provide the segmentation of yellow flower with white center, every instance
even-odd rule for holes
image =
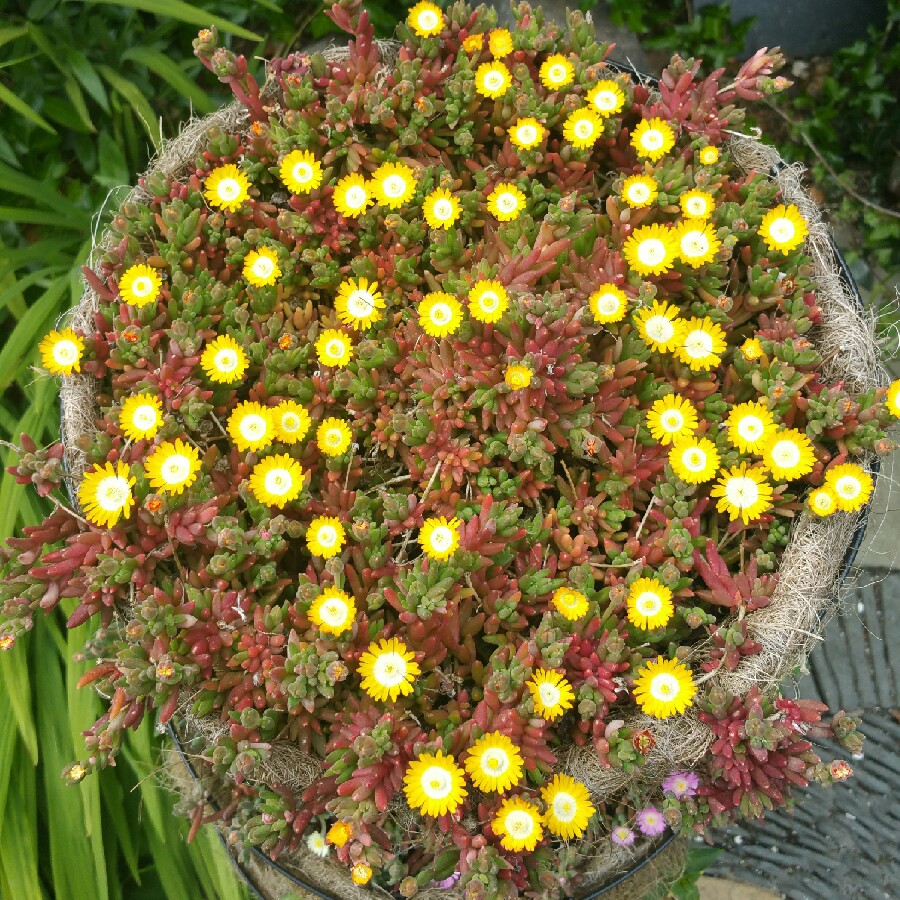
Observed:
[[[346,540],[346,534],[342,524],[336,517],[319,516],[313,519],[308,528],[306,537],[307,547],[311,555],[328,559],[340,553]]]
[[[716,509],[720,512],[727,512],[732,522],[739,519],[747,524],[760,518],[762,514],[772,507],[773,487],[766,478],[764,471],[757,468],[749,468],[745,462],[728,470],[723,470],[710,492],[710,497],[719,498]]]
[[[78,491],[78,498],[82,511],[90,523],[111,529],[120,519],[129,517],[133,506],[134,500],[131,488],[135,483],[135,478],[131,476],[128,465],[119,459],[114,465],[108,461],[102,465],[94,465],[92,469],[85,473]]]
[[[511,365],[507,367],[504,376],[504,380],[507,386],[512,390],[522,390],[527,388],[531,383],[533,376],[533,372],[527,366],[517,365]]]
[[[634,130],[631,139],[631,143],[639,157],[648,159],[654,162],[660,158],[674,146],[675,138],[674,130],[663,120],[656,117],[649,120],[642,120]]]
[[[467,36],[462,42],[462,47],[465,52],[470,53],[474,53],[482,49],[484,36],[481,32]]]
[[[532,117],[519,118],[508,130],[511,142],[516,146],[526,150],[536,146],[543,140],[546,130],[542,124]]]
[[[252,286],[260,287],[274,285],[283,273],[278,265],[278,256],[277,251],[270,247],[261,247],[257,250],[250,251],[245,258],[242,275]]]
[[[656,199],[658,195],[657,182],[649,175],[635,175],[626,179],[622,188],[622,198],[631,208],[644,208],[650,206]]]
[[[838,509],[838,498],[833,488],[827,485],[823,486],[811,491],[808,497],[807,502],[809,508],[817,517],[825,517],[830,515]]]
[[[419,325],[431,337],[443,337],[456,333],[462,321],[462,306],[454,296],[444,292],[431,292],[425,296],[418,306]]]
[[[298,149],[290,152],[283,159],[280,165],[279,172],[280,179],[291,192],[297,194],[309,193],[321,185],[323,178],[323,170],[321,164],[310,151]]]
[[[586,107],[573,111],[567,118],[563,127],[563,136],[578,149],[585,149],[591,147],[602,136],[604,125],[603,120],[591,107]]]
[[[334,303],[340,321],[356,330],[366,329],[381,318],[380,310],[385,308],[385,301],[378,289],[378,283],[364,278],[344,280],[340,285]]]
[[[679,203],[682,211],[685,217],[691,219],[706,219],[710,217],[714,209],[714,197],[708,192],[700,190],[690,190],[680,194]]]
[[[377,701],[389,701],[393,703],[401,695],[405,696],[412,693],[415,678],[422,673],[419,666],[414,660],[414,653],[410,651],[404,643],[396,638],[383,639],[378,643],[373,642],[360,658],[358,672],[362,678],[361,686],[371,698]]]
[[[414,172],[408,165],[401,163],[384,163],[373,172],[371,180],[375,196],[378,202],[393,210],[399,208],[414,195],[416,187],[416,181]]]
[[[272,410],[254,401],[244,401],[236,406],[231,413],[227,421],[227,431],[240,452],[261,450],[271,445],[276,435],[276,426],[275,417]]]
[[[896,418],[900,418],[900,378],[890,384],[887,390],[885,401],[888,412]]]
[[[363,177],[356,172],[345,176],[338,181],[334,188],[333,197],[334,206],[341,215],[347,218],[354,218],[363,214],[368,206],[374,201],[369,185]]]
[[[725,333],[721,326],[707,317],[701,318],[693,318],[685,322],[683,333],[676,352],[677,358],[690,367],[692,371],[707,371],[721,364],[721,355],[726,349]]]
[[[625,102],[625,95],[620,85],[615,81],[607,79],[599,82],[590,89],[587,95],[587,101],[598,114],[604,117],[609,117],[621,111]]]
[[[346,421],[335,417],[330,417],[323,420],[318,427],[316,434],[317,447],[325,454],[332,457],[340,456],[351,446],[353,438],[352,432]]]
[[[475,283],[470,290],[468,296],[468,305],[470,314],[473,319],[485,323],[493,323],[499,321],[509,305],[508,293],[498,280],[483,280]]]
[[[119,294],[126,303],[138,307],[146,306],[156,301],[159,295],[162,282],[161,276],[157,270],[147,265],[137,264],[128,268],[119,280]]]
[[[765,215],[759,228],[759,233],[770,250],[786,254],[802,244],[808,233],[808,227],[796,205],[792,204],[787,206],[780,205],[770,211]]]
[[[75,372],[80,372],[80,364],[84,348],[84,340],[70,328],[66,328],[60,331],[52,331],[43,338],[39,345],[42,366],[51,374],[68,376]]]
[[[871,475],[860,466],[852,463],[845,463],[833,467],[826,472],[825,485],[833,490],[836,496],[838,508],[846,512],[855,512],[867,504],[875,487]]]
[[[249,197],[249,191],[250,183],[246,175],[235,164],[227,164],[216,168],[206,177],[204,194],[209,203],[215,207],[230,212],[236,211]]]
[[[245,352],[232,336],[224,335],[216,338],[205,347],[201,355],[200,361],[201,367],[209,379],[215,383],[232,384],[241,380],[248,366],[249,361]]]
[[[330,853],[330,849],[327,845],[325,835],[319,831],[313,831],[307,838],[306,844],[308,849],[316,856],[320,858],[327,858]]]
[[[711,225],[702,221],[690,220],[675,228],[675,233],[679,258],[693,268],[697,268],[714,260],[721,246],[721,242]]]
[[[449,229],[457,220],[461,213],[461,207],[459,202],[448,189],[438,188],[431,192],[425,199],[423,206],[423,211],[427,224],[432,228],[442,228]]]
[[[623,249],[624,258],[631,269],[640,276],[663,274],[671,269],[678,255],[678,246],[675,230],[665,225],[653,224],[635,228],[632,234],[626,239]]]
[[[676,439],[693,435],[698,426],[698,415],[696,409],[690,401],[677,394],[670,394],[656,400],[647,413],[647,425],[653,438],[665,446],[673,443]]]
[[[567,619],[571,621],[576,621],[581,618],[589,611],[589,601],[583,593],[568,587],[562,587],[555,591],[551,601],[554,607]]]
[[[754,360],[760,358],[764,353],[760,340],[757,338],[749,338],[741,345],[740,349],[745,358],[749,360]]]
[[[357,612],[354,599],[344,592],[334,587],[330,587],[321,592],[312,604],[309,610],[308,617],[324,634],[339,635],[351,629]]]
[[[628,621],[637,628],[651,630],[667,625],[674,613],[671,590],[656,578],[641,577],[631,584],[626,601]]]
[[[353,883],[361,886],[366,884],[371,880],[373,873],[371,866],[363,860],[359,860],[353,866],[351,870],[351,879]]]
[[[524,761],[519,750],[507,735],[497,732],[491,732],[480,738],[469,750],[463,765],[475,787],[484,792],[496,792],[502,794],[519,783],[524,773]]]
[[[179,495],[196,481],[201,465],[199,452],[196,447],[186,443],[179,438],[172,442],[165,442],[157,446],[145,460],[144,467],[150,486],[167,494]]]
[[[491,825],[494,834],[501,837],[501,846],[511,852],[532,851],[543,838],[542,817],[538,807],[519,796],[515,796],[504,800]]]
[[[669,461],[676,475],[683,481],[689,484],[701,484],[714,478],[719,466],[720,458],[718,451],[714,444],[706,438],[692,437],[686,437],[675,440],[669,452]]]
[[[777,481],[791,481],[809,474],[815,466],[815,446],[806,434],[796,429],[782,429],[769,435],[762,449],[763,463]]]
[[[584,785],[565,774],[556,774],[548,783],[541,788],[541,795],[546,807],[543,822],[551,833],[564,840],[570,840],[582,836],[586,830],[590,819],[596,811],[590,800],[589,792]]]
[[[645,714],[658,719],[665,719],[675,714],[682,714],[691,704],[697,690],[690,669],[681,662],[674,660],[665,660],[661,655],[654,661],[649,661],[638,671],[634,684],[634,694],[637,704]]]
[[[422,815],[437,817],[456,812],[468,794],[465,788],[465,774],[452,757],[438,750],[434,753],[423,753],[408,765],[404,778],[404,792],[408,803],[411,808],[419,810]]]
[[[261,503],[281,508],[298,497],[303,488],[305,476],[301,465],[286,454],[277,454],[267,457],[256,464],[250,473],[249,488],[254,497]]]
[[[654,350],[661,352],[674,350],[680,342],[684,327],[684,321],[678,317],[679,309],[673,305],[654,301],[650,307],[643,307],[635,313],[638,331],[643,340]]]
[[[526,685],[532,696],[536,715],[551,721],[561,716],[568,709],[572,707],[575,695],[569,682],[560,674],[552,670],[539,668]]]
[[[574,65],[565,57],[559,54],[554,54],[547,58],[540,68],[539,73],[540,80],[545,87],[552,90],[556,90],[571,83],[574,78]]]
[[[712,146],[711,145],[701,149],[698,155],[700,162],[704,165],[713,165],[719,160],[720,154],[718,147]]]
[[[483,96],[495,99],[504,96],[512,84],[512,77],[508,68],[502,62],[481,63],[475,74],[476,91]]]
[[[343,368],[350,362],[353,356],[353,346],[349,336],[342,331],[335,329],[325,329],[315,342],[315,348],[318,359],[321,365],[330,367]]]
[[[163,421],[162,405],[159,398],[148,393],[141,393],[127,398],[122,405],[121,411],[119,415],[119,424],[127,439],[133,441],[152,438],[157,432]]]
[[[342,821],[338,821],[332,825],[326,835],[326,840],[340,848],[344,846],[350,839],[353,835],[353,829],[350,823]]]
[[[753,401],[736,405],[731,409],[725,421],[727,427],[729,441],[743,453],[758,452],[765,443],[776,427],[772,414],[764,404],[758,401]]]
[[[525,208],[526,204],[525,194],[513,183],[504,182],[497,185],[489,195],[487,204],[489,212],[502,222],[510,221],[516,219]]]
[[[311,418],[307,410],[295,401],[291,400],[285,400],[278,403],[271,411],[274,417],[276,436],[280,442],[291,445],[298,443],[305,437],[311,426]]]
[[[488,44],[490,52],[495,58],[500,58],[505,56],[512,52],[513,48],[513,42],[511,33],[507,29],[502,28],[491,31],[489,34]]]
[[[440,8],[427,0],[421,0],[409,10],[407,23],[418,37],[431,37],[437,35],[443,30],[445,23],[445,18]]]
[[[623,320],[628,308],[628,298],[623,290],[612,285],[605,285],[589,296],[589,305],[595,321],[599,324],[609,324]]]
[[[462,522],[455,516],[448,521],[445,517],[432,517],[425,520],[418,539],[419,544],[428,558],[438,561],[444,561],[450,558],[456,551],[460,544],[460,529]]]

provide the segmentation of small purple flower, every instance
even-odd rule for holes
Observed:
[[[435,881],[435,886],[439,888],[446,889],[453,887],[462,875],[459,871],[456,871],[443,880]]]
[[[664,792],[672,795],[678,799],[683,799],[692,797],[696,794],[699,783],[699,778],[694,772],[677,771],[672,773],[663,781],[662,786]]]
[[[635,835],[632,829],[625,825],[620,825],[613,829],[611,835],[611,839],[613,843],[619,846],[629,846],[635,842]]]
[[[663,833],[667,827],[662,814],[659,810],[652,806],[649,806],[637,813],[636,820],[637,827],[645,835],[651,837],[659,835]]]

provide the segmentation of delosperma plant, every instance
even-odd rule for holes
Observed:
[[[900,416],[900,384],[859,393],[825,381],[813,339],[821,314],[804,245],[808,224],[765,172],[739,170],[725,140],[744,115],[735,105],[780,89],[778,53],[758,52],[727,86],[675,56],[655,90],[608,64],[591,26],[575,13],[562,29],[521,4],[514,31],[499,29],[491,10],[419,3],[399,30],[400,47],[382,55],[357,0],[340,0],[330,14],[354,38],[342,59],[296,53],[269,63],[265,90],[210,28],[195,41],[196,56],[234,91],[246,114],[232,131],[214,126],[186,174],[145,176],[146,202],[126,203],[115,217],[98,266],[85,274],[98,306],[89,328],[55,330],[41,344],[43,367],[54,376],[95,379],[95,432],[43,450],[24,438],[15,478],[56,499],[56,511],[2,551],[0,644],[9,649],[37,611],[75,597],[71,625],[96,620],[90,681],[109,699],[109,710],[86,735],[87,757],[66,770],[72,782],[115,759],[125,731],[147,716],[175,725],[192,754],[228,787],[222,811],[239,843],[282,859],[308,852],[338,860],[353,879],[408,897],[433,884],[454,884],[469,897],[561,896],[579,885],[579,873],[602,842],[628,846],[673,828],[694,829],[785,803],[793,786],[846,778],[846,763],[822,763],[806,738],[829,733],[858,750],[855,720],[843,714],[821,723],[822,705],[784,698],[770,686],[734,696],[705,679],[760,652],[743,617],[769,604],[792,523],[799,516],[845,516],[865,506],[874,486],[863,459],[892,449],[885,429]],[[601,765],[639,775],[655,731],[623,724],[638,709],[654,722],[694,714],[714,736],[696,765],[606,796],[592,791],[562,765],[569,747],[592,747]],[[265,779],[276,746],[312,762],[309,778]]]

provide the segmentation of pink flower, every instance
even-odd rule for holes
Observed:
[[[666,828],[666,823],[660,811],[652,806],[648,806],[637,813],[636,820],[637,827],[644,835],[652,837],[661,834]]]
[[[619,846],[629,846],[635,842],[635,835],[632,829],[625,825],[620,825],[613,829],[611,835],[611,839],[613,843]]]
[[[699,783],[699,778],[695,773],[682,771],[677,771],[670,774],[662,783],[662,787],[664,792],[672,795],[678,799],[682,799],[695,796]]]
[[[446,889],[453,887],[462,875],[459,871],[456,871],[443,880],[434,882],[435,886],[439,888]]]

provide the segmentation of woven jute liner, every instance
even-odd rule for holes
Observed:
[[[754,685],[771,691],[790,674],[803,669],[811,649],[840,602],[838,595],[843,561],[865,512],[818,518],[804,511],[795,521],[780,564],[778,583],[770,604],[745,616],[750,637],[762,645],[761,653],[744,658],[734,671],[718,671],[706,677],[707,687],[718,686],[733,694],[744,694]],[[823,359],[823,380],[830,384],[841,382],[851,391],[862,392],[888,381],[877,359],[874,318],[865,316],[857,294],[844,274],[822,215],[802,186],[803,167],[784,163],[775,149],[747,134],[729,133],[728,147],[735,165],[744,174],[757,170],[776,180],[785,203],[796,204],[810,228],[805,250],[814,263],[813,279],[823,320],[810,337]],[[581,780],[597,799],[610,799],[631,786],[651,791],[672,769],[689,768],[702,760],[713,738],[693,708],[681,717],[660,721],[638,713],[626,717],[625,724],[632,729],[651,729],[656,742],[640,769],[630,773],[603,767],[592,748],[573,746],[560,752],[561,770]],[[332,896],[346,900],[393,896],[373,884],[362,888],[351,883],[345,866],[316,856],[304,847],[278,860],[283,868],[272,867],[259,853],[242,854],[243,873],[265,898]],[[685,850],[684,841],[670,841],[660,853],[658,844],[645,844],[641,851],[615,847],[608,839],[599,844],[582,884],[590,896],[623,872],[635,872],[626,882],[602,893],[609,900],[642,898],[653,884],[680,874]],[[97,382],[92,376],[81,374],[64,379],[61,390],[62,431],[70,492],[75,493],[87,463],[82,447],[95,433]],[[234,102],[204,118],[190,121],[177,137],[165,143],[146,174],[160,173],[175,181],[188,177],[212,127],[238,134],[249,125],[245,107]],[[258,783],[285,783],[298,794],[322,772],[320,762],[291,743],[275,740],[271,754],[250,775]],[[196,767],[193,776],[180,761],[166,764],[167,780],[180,795],[190,795],[197,773],[207,798],[220,793],[211,774]],[[92,333],[100,300],[88,285],[79,303],[66,315],[66,324]],[[190,701],[183,703],[179,716],[182,738],[201,733],[210,738],[225,727],[215,715],[198,721],[189,715]],[[417,896],[426,900],[463,900],[461,888],[421,890]],[[383,65],[375,80],[396,60],[397,42],[378,42]],[[115,242],[114,235],[106,231],[95,241],[90,266]],[[712,648],[709,642],[696,645],[688,663],[697,672]],[[151,196],[139,185],[131,190],[121,205],[146,203]],[[346,46],[324,50],[329,62],[347,58]],[[262,89],[269,104],[277,103],[274,83]],[[319,895],[303,890],[287,872],[323,893]],[[403,804],[395,812],[413,824],[408,807]]]

